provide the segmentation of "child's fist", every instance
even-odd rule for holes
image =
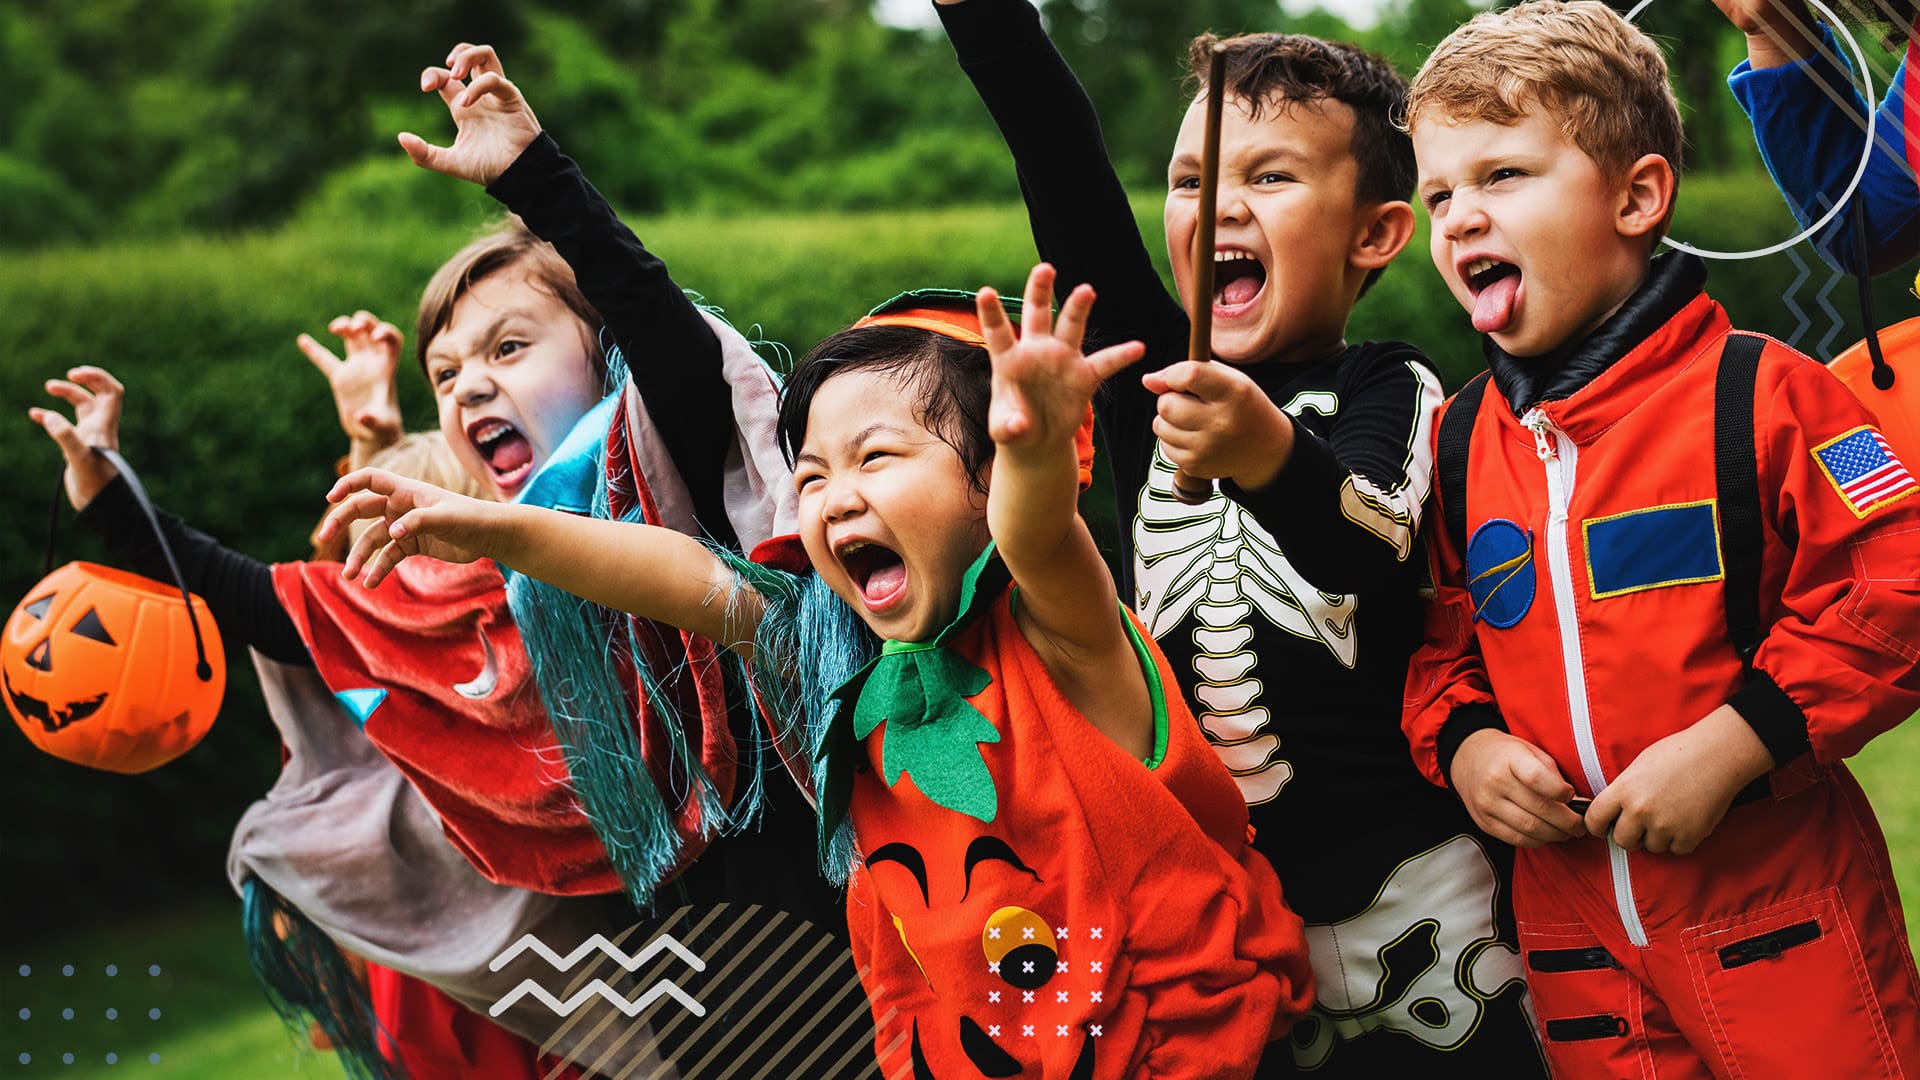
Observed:
[[[420,74],[421,92],[439,92],[458,130],[452,147],[434,146],[411,132],[401,132],[397,139],[416,165],[485,186],[491,184],[540,135],[540,124],[516,86],[506,78],[492,46],[461,43],[448,54],[445,67],[429,67]]]
[[[1750,62],[1754,68],[1769,68],[1812,56],[1816,50],[1816,37],[1809,11],[1803,0],[1714,0],[1715,4],[1734,26],[1747,36]]]
[[[1143,386],[1159,396],[1153,430],[1170,462],[1189,476],[1207,479],[1229,478],[1245,490],[1258,490],[1273,481],[1290,456],[1294,437],[1292,422],[1246,373],[1227,363],[1186,361],[1143,376]]]
[[[1450,781],[1476,823],[1490,836],[1518,847],[1537,847],[1586,835],[1582,819],[1567,804],[1576,791],[1560,774],[1552,757],[1535,745],[1501,731],[1489,729],[1475,732],[1462,743],[1451,764]]]
[[[124,388],[112,374],[95,366],[82,366],[69,370],[67,379],[47,380],[44,388],[51,395],[72,404],[76,413],[72,422],[56,410],[29,408],[29,415],[56,443],[66,462],[64,486],[73,509],[82,511],[117,475],[117,470],[92,448],[118,450],[118,431]]]
[[[1624,850],[1683,855],[1693,852],[1722,820],[1740,789],[1773,768],[1772,757],[1753,729],[1731,706],[1722,706],[1694,725],[1651,744],[1596,797],[1586,815],[1586,827],[1592,834],[1608,836]]]

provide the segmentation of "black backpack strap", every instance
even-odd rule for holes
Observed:
[[[1435,467],[1445,526],[1457,554],[1464,560],[1467,541],[1467,517],[1466,496],[1469,450],[1472,432],[1489,375],[1488,371],[1482,371],[1462,387],[1444,412],[1438,432]]]
[[[1736,331],[1727,335],[1716,374],[1714,430],[1715,471],[1724,557],[1724,593],[1728,633],[1743,661],[1750,664],[1764,636],[1760,625],[1759,594],[1763,549],[1763,515],[1758,482],[1753,420],[1755,383],[1765,339]]]

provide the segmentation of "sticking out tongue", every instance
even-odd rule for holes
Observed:
[[[518,432],[508,432],[489,447],[488,464],[498,474],[510,474],[531,462],[533,454],[530,442]]]
[[[1520,285],[1520,275],[1516,270],[1498,278],[1481,290],[1475,298],[1472,316],[1472,324],[1475,330],[1482,333],[1496,333],[1505,329],[1510,324]]]
[[[867,577],[862,586],[862,594],[870,604],[884,601],[893,597],[905,586],[906,570],[903,562],[894,561],[877,566]]]

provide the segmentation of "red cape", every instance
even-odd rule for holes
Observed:
[[[485,877],[496,883],[564,896],[619,891],[623,886],[573,792],[566,760],[553,732],[519,631],[508,609],[502,575],[490,561],[465,566],[411,557],[374,590],[342,578],[339,563],[284,563],[272,568],[277,595],[307,645],[323,681],[363,723],[365,734],[406,776],[439,815],[450,840]],[[723,674],[713,642],[663,624],[625,619],[660,694],[670,697],[692,754],[703,766],[725,806],[735,798],[738,751],[730,730]],[[673,769],[664,724],[637,676],[628,649],[615,654],[645,763],[672,813],[681,844],[675,874],[699,856],[711,831],[681,769]],[[625,397],[612,418],[606,443],[606,475],[612,513],[616,517],[637,506],[648,523],[659,524],[659,513],[632,454]]]

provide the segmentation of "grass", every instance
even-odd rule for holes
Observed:
[[[90,931],[44,941],[27,941],[0,956],[0,1076],[135,1077],[145,1080],[210,1080],[300,1077],[330,1080],[344,1076],[333,1056],[310,1050],[273,1015],[250,974],[239,930],[239,902],[228,897],[153,918],[131,917]]]
[[[1915,718],[1878,738],[1849,762],[1871,801],[1883,829],[1892,858],[1894,872],[1905,906],[1906,921],[1910,934],[1920,934],[1920,921],[1915,918],[1920,909],[1920,784],[1915,784],[1915,763],[1920,761],[1920,718]]]

